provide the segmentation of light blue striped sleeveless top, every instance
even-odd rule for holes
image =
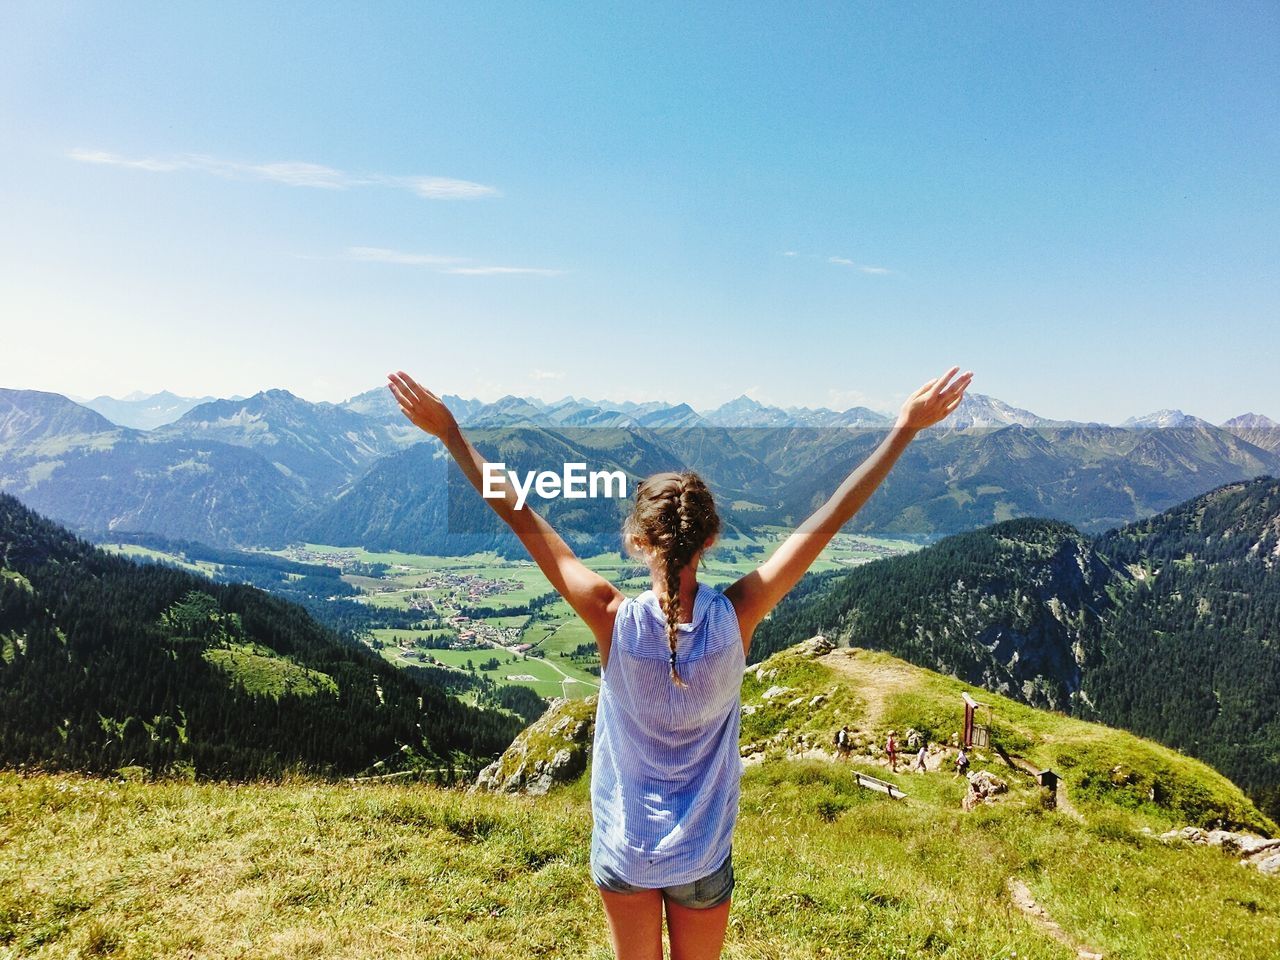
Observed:
[[[591,779],[593,830],[590,863],[633,885],[650,889],[692,882],[717,870],[728,856],[737,815],[741,766],[739,749],[740,695],[745,659],[737,618],[731,602],[717,590],[698,583],[690,623],[678,625],[677,667],[688,686],[682,689],[671,680],[666,621],[653,590],[623,601],[617,613],[607,665],[603,671],[596,717]]]

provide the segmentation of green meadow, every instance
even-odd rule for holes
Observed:
[[[4,773],[0,786],[0,957],[265,958],[406,958],[522,960],[529,957],[609,958],[603,916],[587,871],[590,818],[585,779],[542,798],[478,796],[416,784],[351,785],[295,781],[274,784],[142,783]],[[1280,885],[1214,849],[1171,846],[1103,817],[1084,824],[1021,797],[964,814],[958,779],[918,776],[909,801],[895,801],[857,786],[850,765],[776,760],[747,771],[734,850],[737,879],[725,954],[731,960],[946,957],[955,960],[1070,960],[1080,943],[1118,960],[1165,960],[1176,957],[1269,960],[1280,954]],[[1021,881],[1073,943],[1062,943],[1011,903],[1009,881]]]
[[[1086,951],[1117,960],[1271,960],[1280,954],[1280,877],[1268,877],[1220,849],[1161,841],[1165,829],[1224,822],[1270,835],[1276,829],[1231,782],[1203,764],[1131,734],[1021,705],[874,651],[839,649],[815,661],[792,649],[773,656],[743,678],[743,753],[748,755],[733,850],[737,879],[724,957],[737,960],[948,958],[952,960],[1072,960]],[[414,782],[324,782],[303,778],[241,784],[113,779],[7,771],[0,778],[0,958],[210,958],[354,960],[570,957],[605,960],[610,956],[601,906],[587,869],[590,831],[589,772],[542,797],[476,794]],[[914,727],[945,743],[959,724],[962,692],[989,703],[992,734],[1025,767],[1053,766],[1063,776],[1056,799],[992,751],[974,751],[974,767],[1005,779],[1008,791],[966,813],[960,804],[968,784],[951,770],[949,747],[932,755],[927,773],[891,772],[879,748],[888,730]],[[831,733],[849,723],[856,747],[847,760],[831,756]],[[894,800],[859,783],[862,773],[893,782],[907,798]],[[533,671],[535,658],[502,667]]]

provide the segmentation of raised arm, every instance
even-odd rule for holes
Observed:
[[[736,610],[745,649],[749,647],[754,629],[800,579],[842,526],[849,521],[873,493],[919,430],[940,422],[958,406],[972,378],[971,371],[957,378],[958,367],[954,367],[941,377],[928,381],[905,401],[895,424],[883,441],[842,483],[832,496],[794,531],[780,547],[756,570],[744,576],[724,591]]]
[[[527,505],[517,510],[517,495],[504,478],[501,484],[504,498],[485,498],[487,502],[517,536],[552,585],[591,629],[599,645],[602,661],[607,660],[614,616],[623,596],[614,585],[584,565],[545,519]],[[406,417],[426,432],[440,439],[477,492],[483,491],[483,458],[462,433],[453,415],[438,397],[401,371],[388,376],[390,388]],[[491,490],[499,487],[491,478]]]

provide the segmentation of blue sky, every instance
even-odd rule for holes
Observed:
[[[493,399],[505,393],[683,400],[708,407],[745,392],[772,403],[890,408],[928,376],[954,362],[976,371],[973,389],[1052,417],[1109,420],[1175,406],[1216,421],[1251,409],[1280,419],[1280,8],[1274,4],[351,4],[36,4],[0,6],[0,309],[4,317],[0,384],[89,396],[137,389],[227,395],[279,385],[310,399],[343,400],[401,367],[438,390]]]

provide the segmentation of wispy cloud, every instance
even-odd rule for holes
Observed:
[[[565,374],[560,371],[550,371],[539,369],[534,369],[530,374],[530,378],[537,381],[560,380],[564,378]]]
[[[425,199],[476,199],[501,195],[499,190],[491,186],[464,180],[442,177],[383,177],[378,181],[389,185],[403,187]]]
[[[472,181],[438,176],[398,176],[378,173],[354,174],[324,165],[297,161],[285,161],[258,163],[227,160],[201,154],[183,154],[170,157],[129,157],[103,150],[78,148],[70,151],[68,157],[79,162],[120,167],[156,173],[194,171],[229,179],[270,181],[290,186],[335,190],[374,186],[402,189],[424,199],[479,199],[500,196],[498,188]]]
[[[527,267],[501,266],[480,266],[466,267],[461,266],[448,268],[441,272],[449,274],[482,276],[487,275],[517,275],[556,276],[561,275],[564,271],[556,269]]]
[[[832,256],[827,258],[829,263],[837,265],[850,267],[858,270],[863,273],[871,275],[883,275],[890,274],[892,271],[886,267],[863,264],[848,258],[842,257]]]
[[[444,274],[475,276],[509,275],[552,276],[562,275],[565,271],[551,268],[482,264],[470,258],[430,254],[409,253],[386,248],[364,247],[349,247],[342,258],[356,261],[427,267]]]
[[[465,258],[427,254],[415,254],[402,252],[391,249],[359,246],[348,248],[345,259],[361,261],[421,266],[446,266],[452,264],[459,264],[467,262]]]

